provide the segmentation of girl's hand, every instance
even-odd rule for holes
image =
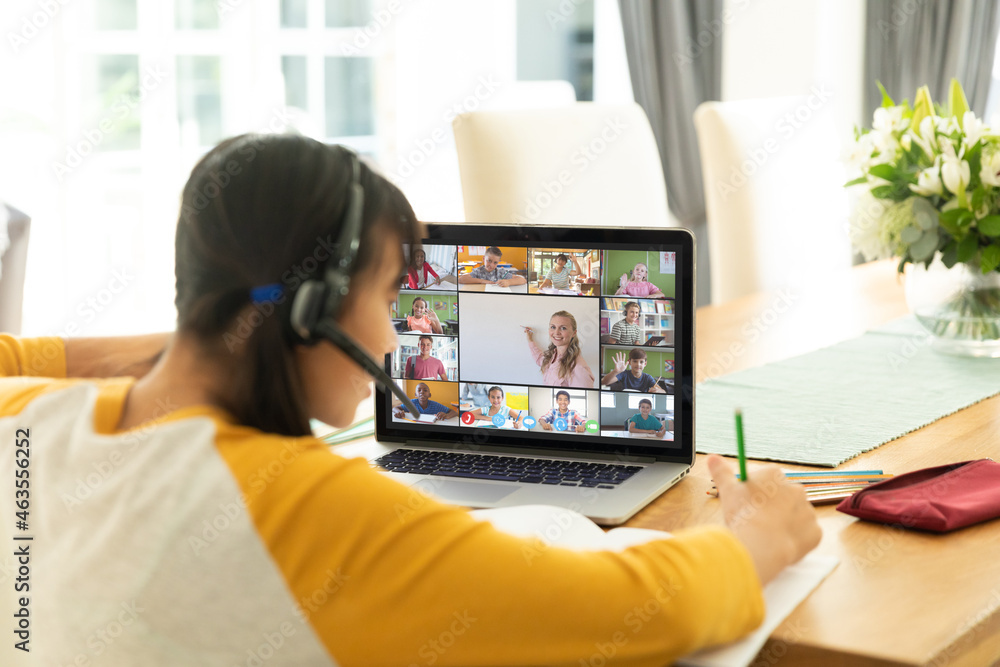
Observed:
[[[435,311],[431,309],[428,309],[428,315],[430,319],[434,322],[438,322],[439,324],[439,320],[437,315]]]
[[[500,279],[495,282],[496,285],[500,287],[505,287],[509,286],[510,281],[508,280],[510,279]]]
[[[628,274],[622,274],[622,275],[619,280],[619,282],[620,288],[624,289],[626,286],[628,282]]]
[[[615,365],[615,369],[616,373],[620,373],[626,370],[628,363],[627,355],[623,352],[619,352],[614,355],[613,360]]]
[[[533,332],[532,328],[528,327],[522,325],[522,327],[525,331],[526,335],[528,341],[532,341],[533,337]]]
[[[725,523],[749,550],[762,585],[768,583],[785,567],[797,561],[819,544],[822,532],[816,520],[816,512],[807,499],[803,486],[789,483],[776,465],[755,469],[752,478],[744,482],[735,479],[733,467],[716,454],[707,458],[707,466],[717,486]]]

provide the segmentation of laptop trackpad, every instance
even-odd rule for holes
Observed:
[[[469,482],[446,480],[434,480],[424,479],[412,485],[439,499],[454,504],[473,506],[495,503],[520,488],[520,485],[514,485],[484,484]]]

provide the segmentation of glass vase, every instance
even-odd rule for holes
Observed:
[[[908,307],[920,323],[933,336],[933,348],[944,353],[983,357],[1000,357],[1000,273],[994,271],[984,275],[979,270],[960,263],[948,270],[936,257],[928,269],[922,264],[907,266],[905,293]]]

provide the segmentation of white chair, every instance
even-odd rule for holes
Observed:
[[[30,217],[18,210],[0,202],[0,226],[6,226],[6,233],[9,238],[9,245],[4,249],[0,246],[0,331],[17,335],[21,333],[22,317],[23,293],[30,226]]]
[[[846,172],[840,161],[841,147],[838,138],[848,133],[837,129],[833,105],[816,97],[790,97],[726,102],[705,102],[696,109],[694,119],[700,149],[706,204],[713,305],[761,290],[772,290],[807,279],[812,275],[851,265],[851,251],[846,229],[847,221]]]
[[[466,221],[503,222],[613,226],[663,227],[672,225],[659,155],[653,133],[643,110],[637,105],[600,105],[586,102],[555,108],[507,111],[486,111],[461,114],[454,119],[453,126],[458,155]]]

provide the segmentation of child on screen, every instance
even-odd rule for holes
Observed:
[[[498,386],[491,386],[488,391],[490,407],[486,407],[476,408],[470,411],[474,415],[477,420],[492,420],[495,415],[500,414],[506,419],[510,419],[514,420],[514,428],[521,428],[522,424],[523,412],[513,410],[505,405],[505,397],[503,389]]]
[[[639,413],[632,416],[629,420],[628,429],[629,433],[652,434],[658,437],[662,437],[666,431],[666,425],[660,422],[658,418],[650,415],[652,408],[652,402],[648,399],[644,398],[639,401]]]
[[[445,381],[449,380],[442,361],[430,355],[434,340],[428,335],[421,335],[418,340],[419,355],[414,355],[407,358],[404,367],[404,377],[408,379],[439,379]]]
[[[630,274],[622,274],[619,281],[619,289],[614,293],[617,295],[627,295],[637,297],[663,297],[665,296],[658,286],[648,281],[648,269],[645,263],[637,263]]]
[[[629,390],[654,393],[665,393],[664,389],[658,385],[659,378],[654,378],[643,370],[647,363],[647,355],[641,348],[633,348],[630,352],[626,362],[626,356],[624,352],[617,353],[613,358],[615,368],[602,378],[602,385],[611,385],[616,382],[621,384],[619,390]]]
[[[412,331],[418,331],[427,334],[443,334],[443,328],[436,314],[429,306],[428,302],[421,297],[416,297],[413,302],[411,313],[406,319],[407,330]]]
[[[551,409],[539,418],[538,421],[543,430],[555,430],[555,420],[562,419],[566,422],[565,430],[574,431],[580,433],[585,432],[585,428],[586,418],[577,411],[569,408],[570,402],[570,396],[568,392],[560,390],[556,395],[556,401],[557,407]]]
[[[458,413],[453,409],[430,399],[432,395],[430,388],[426,383],[421,382],[417,385],[413,402],[414,405],[420,414],[435,416],[435,421],[447,419],[457,416]],[[393,408],[393,415],[400,418],[407,415],[406,408],[402,405],[398,405]]]
[[[612,326],[609,343],[612,344],[629,345],[642,344],[644,337],[643,332],[637,323],[640,316],[640,307],[638,303],[634,301],[628,301],[625,305],[622,312],[624,319],[617,322]]]
[[[404,286],[413,289],[421,289],[431,285],[435,285],[440,284],[441,280],[428,262],[426,262],[426,254],[424,250],[420,248],[416,248],[412,250],[410,263],[407,268],[407,280]],[[429,280],[429,276],[434,276],[434,281]]]

